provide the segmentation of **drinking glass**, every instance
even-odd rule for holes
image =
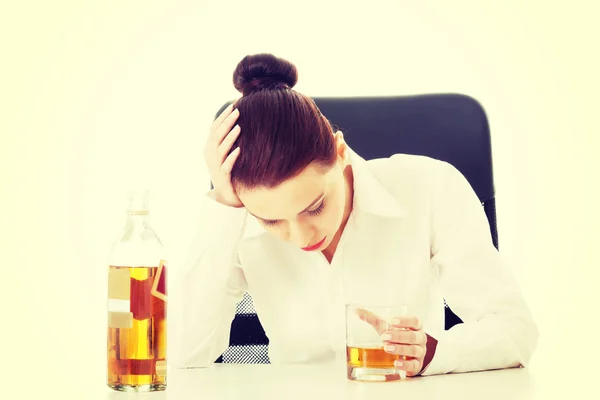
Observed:
[[[380,305],[346,304],[346,343],[347,375],[349,380],[364,381],[392,381],[406,378],[406,372],[395,368],[394,361],[403,358],[400,356],[384,352],[384,343],[380,335],[389,330],[392,319],[407,315],[408,309],[407,305]]]

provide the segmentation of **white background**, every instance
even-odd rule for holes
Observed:
[[[531,367],[536,377],[587,374],[598,354],[596,322],[599,302],[592,292],[600,277],[597,264],[598,188],[598,38],[593,1],[380,1],[222,1],[68,1],[4,2],[0,6],[0,154],[2,191],[0,214],[2,265],[2,365],[14,386],[35,381],[38,388],[58,380],[97,391],[104,385],[107,251],[124,223],[125,189],[143,185],[151,188],[152,224],[169,251],[171,272],[180,268],[197,222],[199,200],[209,185],[201,154],[208,127],[220,104],[238,95],[231,82],[233,69],[245,54],[271,52],[295,63],[301,75],[296,89],[308,95],[393,95],[458,91],[475,97],[485,106],[492,128],[500,245],[532,308],[542,336]],[[563,392],[578,391],[564,378]]]

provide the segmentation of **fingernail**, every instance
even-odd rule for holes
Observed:
[[[381,338],[383,341],[387,341],[391,340],[391,335],[388,333],[384,333],[381,336]]]
[[[390,352],[394,351],[395,347],[396,346],[390,345],[385,345],[384,347],[384,351],[389,352]]]
[[[401,367],[403,364],[403,362],[399,360],[395,360],[394,363],[395,367]]]
[[[400,324],[400,320],[398,319],[392,319],[391,321],[390,319],[390,324],[393,325],[398,325]]]

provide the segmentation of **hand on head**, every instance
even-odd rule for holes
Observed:
[[[231,172],[236,161],[240,153],[239,147],[230,152],[233,145],[241,132],[239,125],[234,126],[239,116],[239,110],[233,110],[233,104],[231,104],[218,117],[211,126],[208,139],[204,151],[205,161],[207,165],[210,177],[214,187],[215,199],[223,204],[234,207],[242,207],[243,205],[236,193],[231,181]]]

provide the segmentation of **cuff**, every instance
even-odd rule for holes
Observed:
[[[223,234],[227,238],[231,237],[232,230],[243,234],[247,212],[245,207],[234,207],[225,205],[215,200],[213,190],[205,195],[200,206],[200,223],[205,227],[210,227],[210,229],[205,229],[210,238],[222,240],[219,234]],[[240,235],[234,235],[236,240],[240,240]]]
[[[418,375],[421,375],[424,371],[429,365],[433,359],[437,346],[438,342],[437,339],[433,338],[433,337],[426,333],[427,338],[426,347],[426,352],[421,370],[419,371]]]

